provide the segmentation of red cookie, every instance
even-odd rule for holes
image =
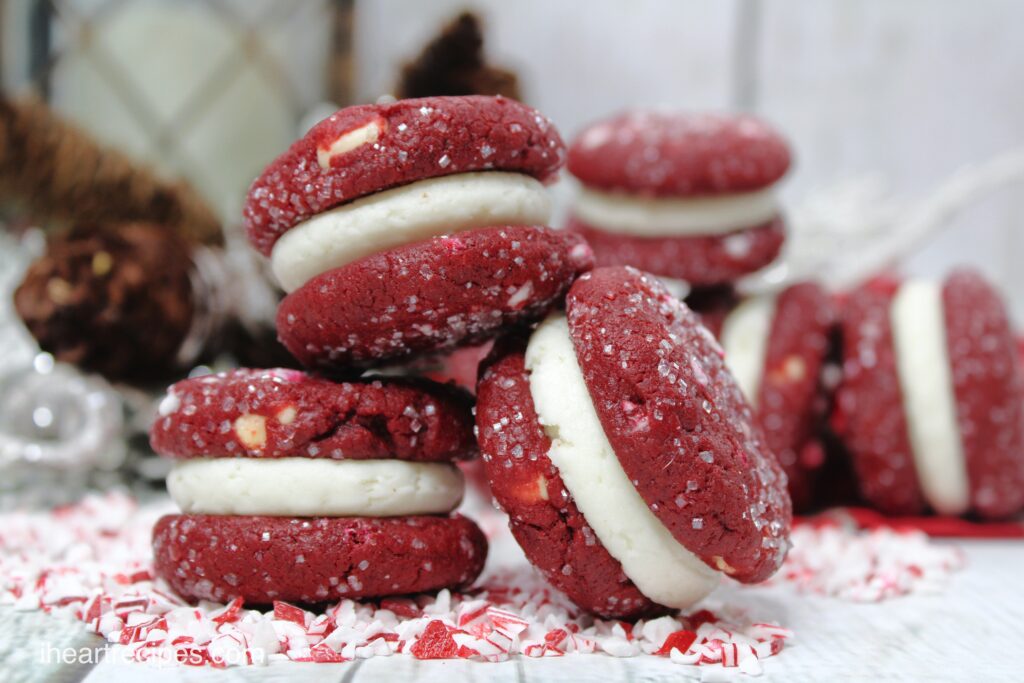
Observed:
[[[738,386],[725,367],[720,347],[689,309],[672,297],[656,279],[630,268],[602,268],[582,276],[571,288],[566,303],[569,328],[583,376],[604,431],[622,467],[652,511],[679,542],[709,566],[747,583],[764,580],[779,568],[787,552],[791,507],[784,474],[771,454]],[[684,498],[687,506],[675,503]],[[692,522],[702,517],[701,526]]]
[[[621,565],[596,538],[547,455],[551,444],[538,421],[524,364],[525,339],[511,338],[498,343],[493,353],[483,364],[478,389],[477,420],[482,459],[494,498],[509,516],[511,531],[533,565],[542,571],[549,581],[583,609],[608,618],[637,618],[666,610],[646,598],[625,575]],[[504,426],[497,432],[493,427],[496,423]]]
[[[1013,330],[1001,298],[979,274],[959,270],[947,277],[943,289],[943,302],[958,421],[965,454],[973,510],[983,517],[993,518],[1009,516],[1024,508],[1024,372],[1019,361]]]
[[[303,365],[326,367],[367,366],[401,360],[418,353],[444,351],[462,345],[473,345],[493,337],[511,325],[538,320],[560,301],[574,279],[592,266],[592,251],[578,235],[538,227],[510,226],[472,230],[378,253],[313,278],[282,301],[277,314],[278,333],[283,344]]]
[[[816,436],[825,412],[826,401],[821,381],[822,369],[829,353],[832,330],[835,318],[829,295],[818,284],[807,282],[786,288],[777,297],[766,349],[765,367],[760,385],[756,412],[769,447],[779,460],[788,477],[790,494],[797,509],[806,508],[814,498],[816,474],[825,463],[825,453]]]
[[[630,265],[657,275],[685,280],[695,287],[728,284],[774,261],[785,238],[784,226],[771,192],[761,192],[779,180],[789,167],[790,157],[786,141],[765,123],[747,116],[638,111],[626,113],[588,127],[572,142],[568,157],[568,168],[588,190],[578,197],[567,227],[584,235],[593,247],[597,266]]]
[[[753,191],[771,185],[785,174],[790,164],[790,153],[785,140],[764,121],[748,116],[639,111],[624,114],[589,126],[573,141],[568,154],[568,170],[584,184],[597,189],[660,197],[677,197]]]
[[[349,107],[320,122],[265,169],[251,187],[244,210],[246,230],[250,241],[261,253],[269,256],[276,239],[296,224],[340,204],[383,190],[427,178],[490,169],[525,173],[545,182],[552,179],[564,160],[564,144],[551,122],[532,108],[500,96],[455,96],[402,100],[392,103]]]
[[[760,269],[776,259],[785,239],[784,221],[779,217],[766,224],[722,235],[707,235],[668,237],[649,237],[605,231],[586,224],[574,216],[569,216],[566,229],[580,233],[592,246],[597,266],[630,265],[655,274],[684,280],[694,285],[709,286],[728,284],[749,273]]]
[[[153,535],[156,571],[181,595],[189,599],[225,602],[239,596],[248,604],[268,604],[276,600],[309,603],[404,594],[468,585],[480,574],[487,553],[487,540],[475,524],[464,517],[340,518],[297,518],[197,515],[167,515],[158,520]]]
[[[861,494],[870,503],[889,514],[908,515],[920,513],[926,507],[918,483],[899,383],[889,310],[898,285],[876,281],[853,292],[843,302],[841,321],[843,356],[843,378],[837,394],[835,427],[853,456]]]
[[[299,456],[339,459],[368,459],[387,458],[426,462],[440,462],[469,457],[475,453],[469,395],[458,389],[424,380],[400,379],[371,379],[336,383],[293,370],[236,370],[184,380],[170,387],[151,432],[151,445],[158,454],[179,458],[222,456],[274,458]]]
[[[986,518],[1009,516],[1024,507],[1024,380],[1010,323],[999,296],[976,273],[958,272],[947,278],[942,289],[943,312],[957,422],[969,487],[970,510]],[[900,284],[887,281],[874,281],[850,294],[844,305],[842,320],[844,356],[843,379],[837,398],[835,423],[853,457],[863,497],[888,514],[915,515],[927,508],[913,454],[893,338],[890,308]]]

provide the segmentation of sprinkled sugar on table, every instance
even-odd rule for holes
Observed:
[[[250,614],[272,624],[278,636],[292,634],[288,650],[267,656],[264,666],[218,667],[130,661],[161,633],[121,627],[113,613],[124,614],[124,627],[147,622],[160,608],[151,598],[160,588],[143,577],[145,529],[164,503],[136,508],[130,499],[112,496],[91,511],[76,510],[58,519],[39,517],[29,525],[6,522],[0,579],[0,665],[4,681],[177,681],[282,680],[294,677],[312,681],[461,680],[531,681],[729,679],[762,672],[762,680],[1019,680],[1019,667],[1012,654],[1019,646],[1019,625],[1024,622],[1024,600],[1011,590],[1023,555],[1019,542],[995,540],[929,541],[919,534],[854,533],[844,529],[797,527],[794,550],[782,573],[769,585],[754,587],[724,584],[687,619],[640,622],[628,632],[614,623],[567,618],[556,596],[538,610],[536,600],[501,597],[500,586],[522,586],[525,594],[544,590],[495,515],[483,526],[492,537],[492,557],[482,583],[491,592],[424,600],[419,618],[383,619],[385,631],[406,635],[410,644],[384,646],[385,637],[377,638],[376,652],[340,647],[353,661],[326,663],[287,661],[311,657],[300,645],[318,641],[313,634],[324,618],[284,606],[267,615]],[[74,597],[100,568],[125,568],[104,591],[113,597],[110,608],[97,609]],[[481,654],[472,658],[505,661],[423,660],[416,657],[446,638],[454,632],[453,642]],[[17,565],[15,548],[28,549],[63,546],[63,563]],[[528,652],[531,656],[488,651],[474,633],[498,642],[503,628],[512,630],[516,643],[508,650]],[[75,529],[98,521],[107,528],[86,542],[109,559],[98,562],[75,536]],[[327,609],[341,627],[367,628],[345,604]],[[224,623],[232,607],[200,606],[210,621]],[[683,651],[702,651],[714,661],[695,666]],[[69,617],[91,611],[104,613],[88,626]],[[764,655],[755,661],[742,651],[745,644]],[[150,591],[149,607],[135,598]],[[96,627],[116,644],[109,648]],[[442,636],[428,643],[431,630]],[[668,656],[656,652],[678,647]],[[53,614],[38,610],[42,602]]]

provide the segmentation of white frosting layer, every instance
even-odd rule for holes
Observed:
[[[271,257],[272,270],[282,288],[290,293],[317,275],[380,251],[474,228],[515,224],[546,224],[551,212],[550,198],[540,182],[524,174],[491,171],[459,174],[424,180],[364,197],[317,215],[289,230],[274,245]]]
[[[616,193],[605,193],[582,187],[574,206],[575,215],[590,226],[611,232],[649,237],[659,237],[724,234],[766,223],[780,212],[774,190],[771,186],[754,192],[684,198],[654,198]]]
[[[167,486],[173,501],[186,513],[286,516],[362,516],[379,517],[447,513],[459,505],[463,494],[464,480],[458,467],[445,463],[419,463],[394,460],[338,460],[306,458],[258,458],[227,457],[183,460],[177,463],[167,477]]]
[[[719,339],[725,352],[725,362],[752,407],[757,408],[761,383],[763,378],[766,364],[768,342],[776,306],[776,297],[768,295],[748,298],[733,310],[725,319]]]
[[[910,280],[901,286],[891,305],[890,316],[901,393],[918,480],[925,498],[932,507],[941,514],[958,515],[967,511],[970,503],[970,493],[965,460],[956,412],[956,405],[947,346],[945,318],[941,283]]]
[[[553,315],[540,325],[530,338],[526,354],[526,366],[530,371],[530,389],[539,419],[552,443],[548,455],[598,540],[622,565],[624,572],[649,599],[670,607],[685,608],[706,596],[717,584],[719,575],[678,542],[652,512],[628,479],[603,431],[578,364],[565,316]]]

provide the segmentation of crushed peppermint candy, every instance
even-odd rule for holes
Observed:
[[[963,568],[966,561],[961,550],[953,546],[936,544],[922,531],[881,527],[862,532],[846,525],[831,524],[803,524],[795,526],[790,537],[793,545],[781,570],[774,580],[791,584],[800,592],[832,597],[855,602],[877,602],[914,593],[936,593],[942,590],[955,572]]]
[[[204,602],[192,607],[173,594],[152,572],[151,528],[166,506],[139,506],[125,494],[92,495],[74,506],[38,513],[13,512],[0,515],[0,604],[74,617],[113,644],[129,660],[217,667],[266,664],[273,661],[340,662],[376,656],[407,655],[420,659],[465,659],[484,662],[504,661],[511,656],[556,657],[572,653],[602,653],[616,657],[663,656],[678,664],[757,675],[762,672],[762,661],[780,652],[793,633],[776,624],[753,622],[735,610],[701,610],[686,616],[665,616],[632,624],[583,616],[535,572],[525,567],[494,574],[471,592],[456,594],[443,590],[435,596],[388,598],[366,604],[344,599],[318,614],[280,601],[267,611],[246,609],[238,599],[226,605]]]

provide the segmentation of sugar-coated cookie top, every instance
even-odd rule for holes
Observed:
[[[720,346],[686,306],[672,296],[656,278],[631,268],[601,268],[580,276],[567,295],[567,316],[577,358],[595,408],[606,435],[628,477],[654,513],[680,543],[712,567],[746,583],[763,580],[779,569],[787,551],[792,509],[784,475],[767,444],[738,385],[725,367]]]
[[[544,182],[551,180],[565,161],[565,145],[552,123],[539,112],[516,101],[498,96],[453,96],[403,100],[392,103],[346,107],[320,122],[265,169],[251,186],[243,212],[249,241],[264,255],[269,255],[276,240],[294,225],[332,207],[375,192],[427,178],[474,171],[495,170],[522,172]]]
[[[754,191],[772,184],[784,175],[790,164],[790,151],[784,138],[765,122],[751,116],[647,110],[638,110],[624,113],[588,126],[573,141],[568,152],[568,170],[583,183],[595,189],[662,197],[678,197]]]
[[[347,459],[391,458],[414,461],[435,462],[468,457],[476,452],[472,429],[471,400],[467,393],[454,387],[423,380],[388,379],[334,382],[293,370],[274,369],[264,370],[239,369],[227,372],[187,379],[170,386],[151,430],[151,445],[158,454],[173,457],[301,457]]]

